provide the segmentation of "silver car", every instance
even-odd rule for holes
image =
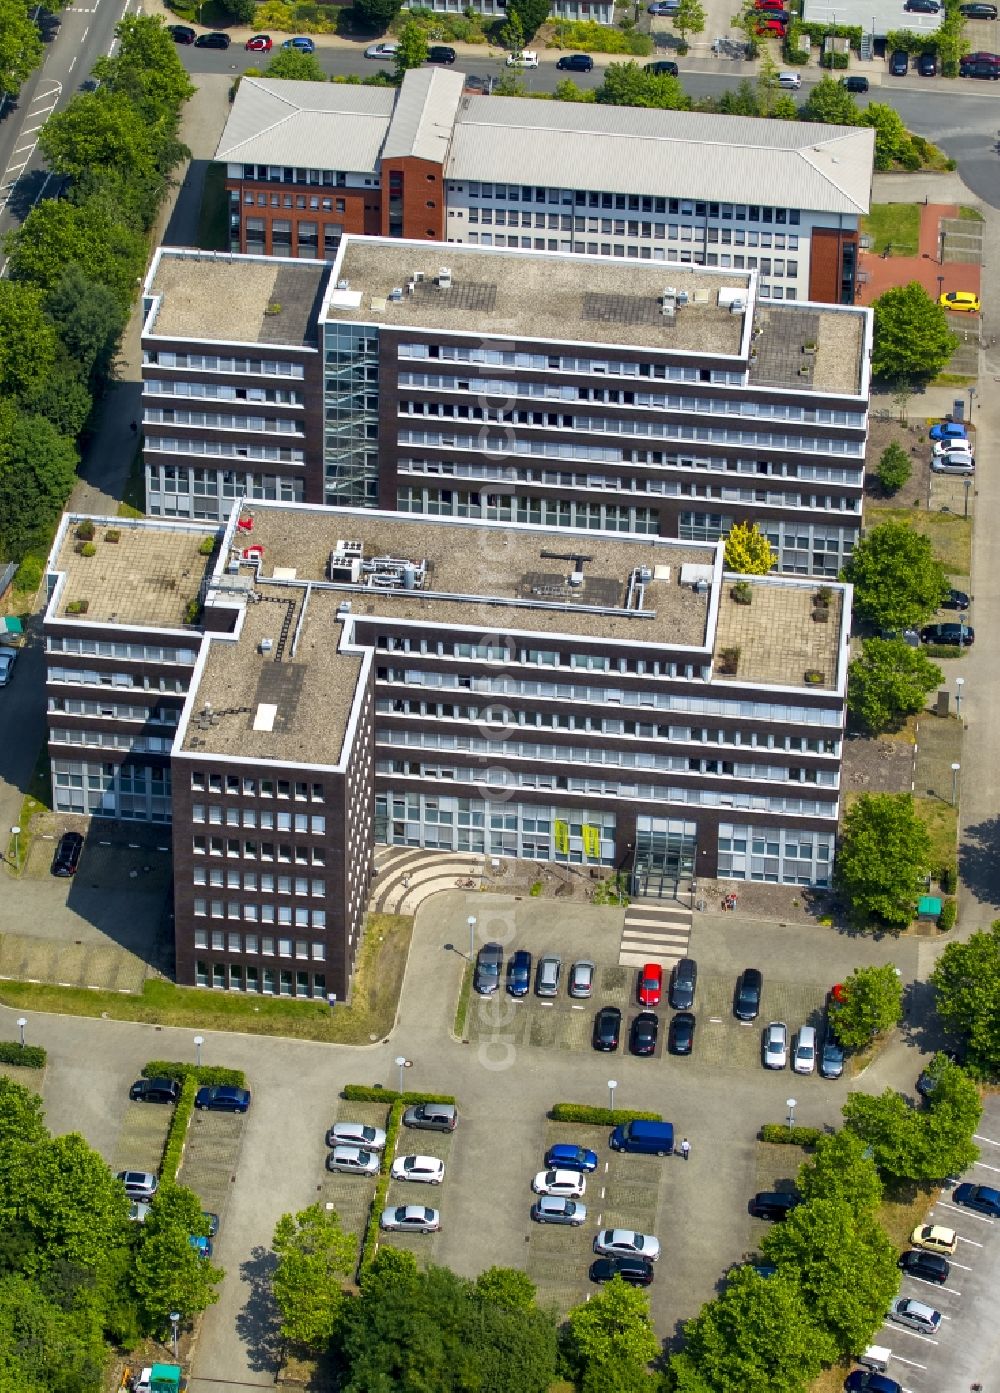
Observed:
[[[133,1222],[144,1223],[151,1210],[151,1206],[147,1203],[137,1200],[130,1201],[128,1219]]]
[[[586,1221],[587,1213],[586,1205],[575,1200],[563,1197],[546,1195],[538,1198],[531,1208],[531,1218],[538,1223],[548,1223],[568,1225],[578,1227]]]
[[[556,955],[546,955],[539,959],[536,970],[535,989],[536,995],[540,997],[552,997],[557,996],[561,971],[561,958]]]
[[[660,1243],[656,1237],[625,1229],[614,1228],[599,1231],[594,1241],[594,1252],[599,1255],[610,1256],[640,1257],[653,1262],[657,1261],[660,1255]]]
[[[596,969],[594,962],[587,960],[578,960],[572,964],[569,980],[568,993],[571,998],[584,999],[590,998],[593,991]]]
[[[379,1174],[381,1157],[376,1153],[355,1146],[337,1145],[328,1155],[326,1161],[326,1169],[331,1172],[335,1172],[370,1176]]]
[[[360,1147],[372,1151],[379,1151],[384,1148],[386,1140],[385,1130],[366,1124],[348,1121],[334,1123],[328,1131],[326,1137],[326,1144],[330,1147],[345,1145]]]
[[[17,650],[10,648],[0,648],[0,687],[5,686],[9,683],[17,656]]]
[[[130,1200],[135,1199],[148,1201],[152,1199],[158,1188],[158,1178],[154,1173],[127,1170],[118,1172],[116,1178],[124,1184],[126,1193]]]
[[[380,1226],[383,1230],[428,1233],[439,1230],[441,1225],[439,1212],[435,1209],[416,1205],[391,1206],[383,1210],[380,1219]]]
[[[912,1299],[903,1299],[895,1301],[888,1314],[890,1320],[920,1333],[933,1336],[938,1331],[942,1318],[940,1312],[926,1304]]]
[[[788,1064],[787,1025],[782,1022],[771,1022],[766,1028],[764,1033],[763,1052],[763,1062],[766,1067],[772,1069],[784,1069]]]

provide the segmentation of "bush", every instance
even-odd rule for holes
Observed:
[[[948,899],[943,903],[941,911],[938,917],[938,928],[943,932],[950,931],[955,925],[957,918],[957,902],[953,899]]]
[[[815,1147],[824,1135],[822,1129],[782,1124],[768,1124],[761,1125],[759,1137],[762,1142],[779,1145],[796,1145],[808,1148]]]
[[[385,1206],[391,1177],[391,1167],[395,1154],[396,1144],[405,1103],[397,1100],[391,1107],[386,1126],[386,1140],[382,1155],[379,1177],[370,1208],[359,1260],[359,1272],[368,1267],[375,1258],[380,1233],[379,1222],[382,1211]],[[436,1099],[433,1101],[454,1101],[450,1099]]]
[[[942,892],[947,895],[953,894],[956,888],[957,882],[957,868],[952,864],[945,864],[938,870],[938,881]]]
[[[89,611],[89,599],[79,599],[68,602],[66,606],[66,612],[68,615],[85,614]]]
[[[79,541],[91,541],[95,535],[95,526],[92,520],[86,519],[78,524],[76,530],[76,536]]]
[[[120,542],[121,533],[119,529],[108,529],[105,534],[104,540],[109,543],[116,544]]]
[[[216,544],[214,537],[209,536],[204,538],[199,545],[198,551],[200,555],[206,557],[211,556]]]
[[[91,557],[97,555],[97,548],[96,543],[92,541],[88,541],[81,544],[78,549],[81,555],[85,557]]]
[[[654,52],[655,46],[651,37],[634,29],[628,31],[609,27],[594,21],[560,21],[553,23],[550,44],[553,48],[568,49],[583,52],[598,52],[647,56]]]
[[[189,1074],[184,1080],[180,1096],[174,1109],[164,1146],[160,1169],[161,1176],[174,1182],[180,1167],[188,1128],[194,1108],[194,1102],[199,1083],[198,1079]]]
[[[662,1114],[655,1112],[605,1108],[571,1103],[557,1103],[552,1106],[549,1116],[553,1121],[598,1126],[614,1126],[631,1121],[662,1121]]]
[[[0,1045],[0,1064],[33,1068],[44,1068],[47,1060],[47,1052],[43,1047],[26,1045],[22,1046],[16,1042],[2,1041]]]
[[[211,1066],[200,1066],[177,1062],[153,1060],[146,1063],[140,1071],[141,1076],[145,1078],[164,1077],[173,1079],[182,1084],[190,1077],[194,1079],[199,1086],[212,1086],[221,1085],[246,1087],[246,1078],[242,1070]]]
[[[28,554],[20,564],[14,582],[15,588],[26,593],[34,593],[40,585],[45,572],[46,558],[35,554]]]
[[[880,455],[876,473],[880,486],[886,495],[893,495],[909,480],[912,471],[911,458],[898,442],[892,441]]]
[[[390,1106],[398,1101],[406,1106],[428,1101],[432,1102],[453,1104],[457,1101],[453,1095],[443,1095],[426,1092],[405,1092],[401,1094],[394,1090],[375,1086],[348,1084],[343,1087],[341,1095],[346,1101],[356,1101],[379,1102]]]

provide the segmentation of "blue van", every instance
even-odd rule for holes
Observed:
[[[610,1143],[611,1148],[618,1151],[647,1154],[668,1155],[672,1153],[674,1148],[674,1130],[672,1124],[667,1122],[636,1120],[617,1126],[611,1134]]]

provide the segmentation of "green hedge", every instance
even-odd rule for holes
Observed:
[[[549,1115],[553,1121],[601,1126],[615,1126],[632,1121],[662,1121],[662,1114],[655,1112],[603,1108],[571,1103],[555,1103],[552,1108]]]
[[[183,1081],[181,1093],[174,1110],[164,1147],[160,1168],[161,1176],[175,1182],[181,1163],[189,1122],[194,1109],[194,1100],[199,1084],[199,1080],[190,1074]]]
[[[343,1087],[341,1096],[347,1101],[359,1101],[383,1103],[390,1107],[398,1101],[407,1106],[423,1102],[430,1102],[454,1104],[456,1101],[453,1095],[441,1095],[424,1092],[406,1092],[401,1094],[397,1091],[375,1086],[348,1084]]]
[[[759,1139],[764,1142],[781,1145],[796,1145],[806,1147],[815,1147],[824,1134],[822,1129],[799,1126],[789,1126],[785,1124],[765,1124],[760,1128]]]
[[[941,911],[938,917],[938,928],[942,931],[950,931],[955,925],[957,918],[957,902],[953,899],[944,900]]]
[[[406,1103],[398,1098],[390,1110],[386,1126],[386,1139],[379,1177],[370,1208],[359,1261],[359,1276],[372,1262],[376,1254],[380,1231],[379,1224],[381,1213],[386,1204],[388,1189],[391,1178],[391,1168],[395,1155],[396,1144]],[[454,1101],[450,1099],[434,1099],[433,1101]]]
[[[152,1060],[142,1067],[141,1076],[148,1079],[158,1077],[172,1078],[183,1085],[190,1077],[202,1086],[229,1086],[246,1087],[246,1078],[242,1070],[211,1066],[200,1066],[172,1061]]]
[[[0,1045],[0,1063],[31,1068],[44,1068],[47,1061],[47,1052],[43,1047],[26,1045],[22,1046],[16,1042],[2,1041]]]

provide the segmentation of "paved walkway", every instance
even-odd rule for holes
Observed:
[[[921,206],[917,256],[861,252],[860,269],[869,277],[861,287],[860,303],[869,305],[888,289],[917,281],[936,299],[940,293],[955,290],[971,290],[979,293],[981,272],[977,238],[965,239],[957,229],[968,227],[979,229],[982,223],[960,220],[958,204],[930,203]],[[957,259],[963,247],[968,259]],[[942,260],[942,233],[944,237],[944,256]],[[970,203],[979,202],[970,194]]]

